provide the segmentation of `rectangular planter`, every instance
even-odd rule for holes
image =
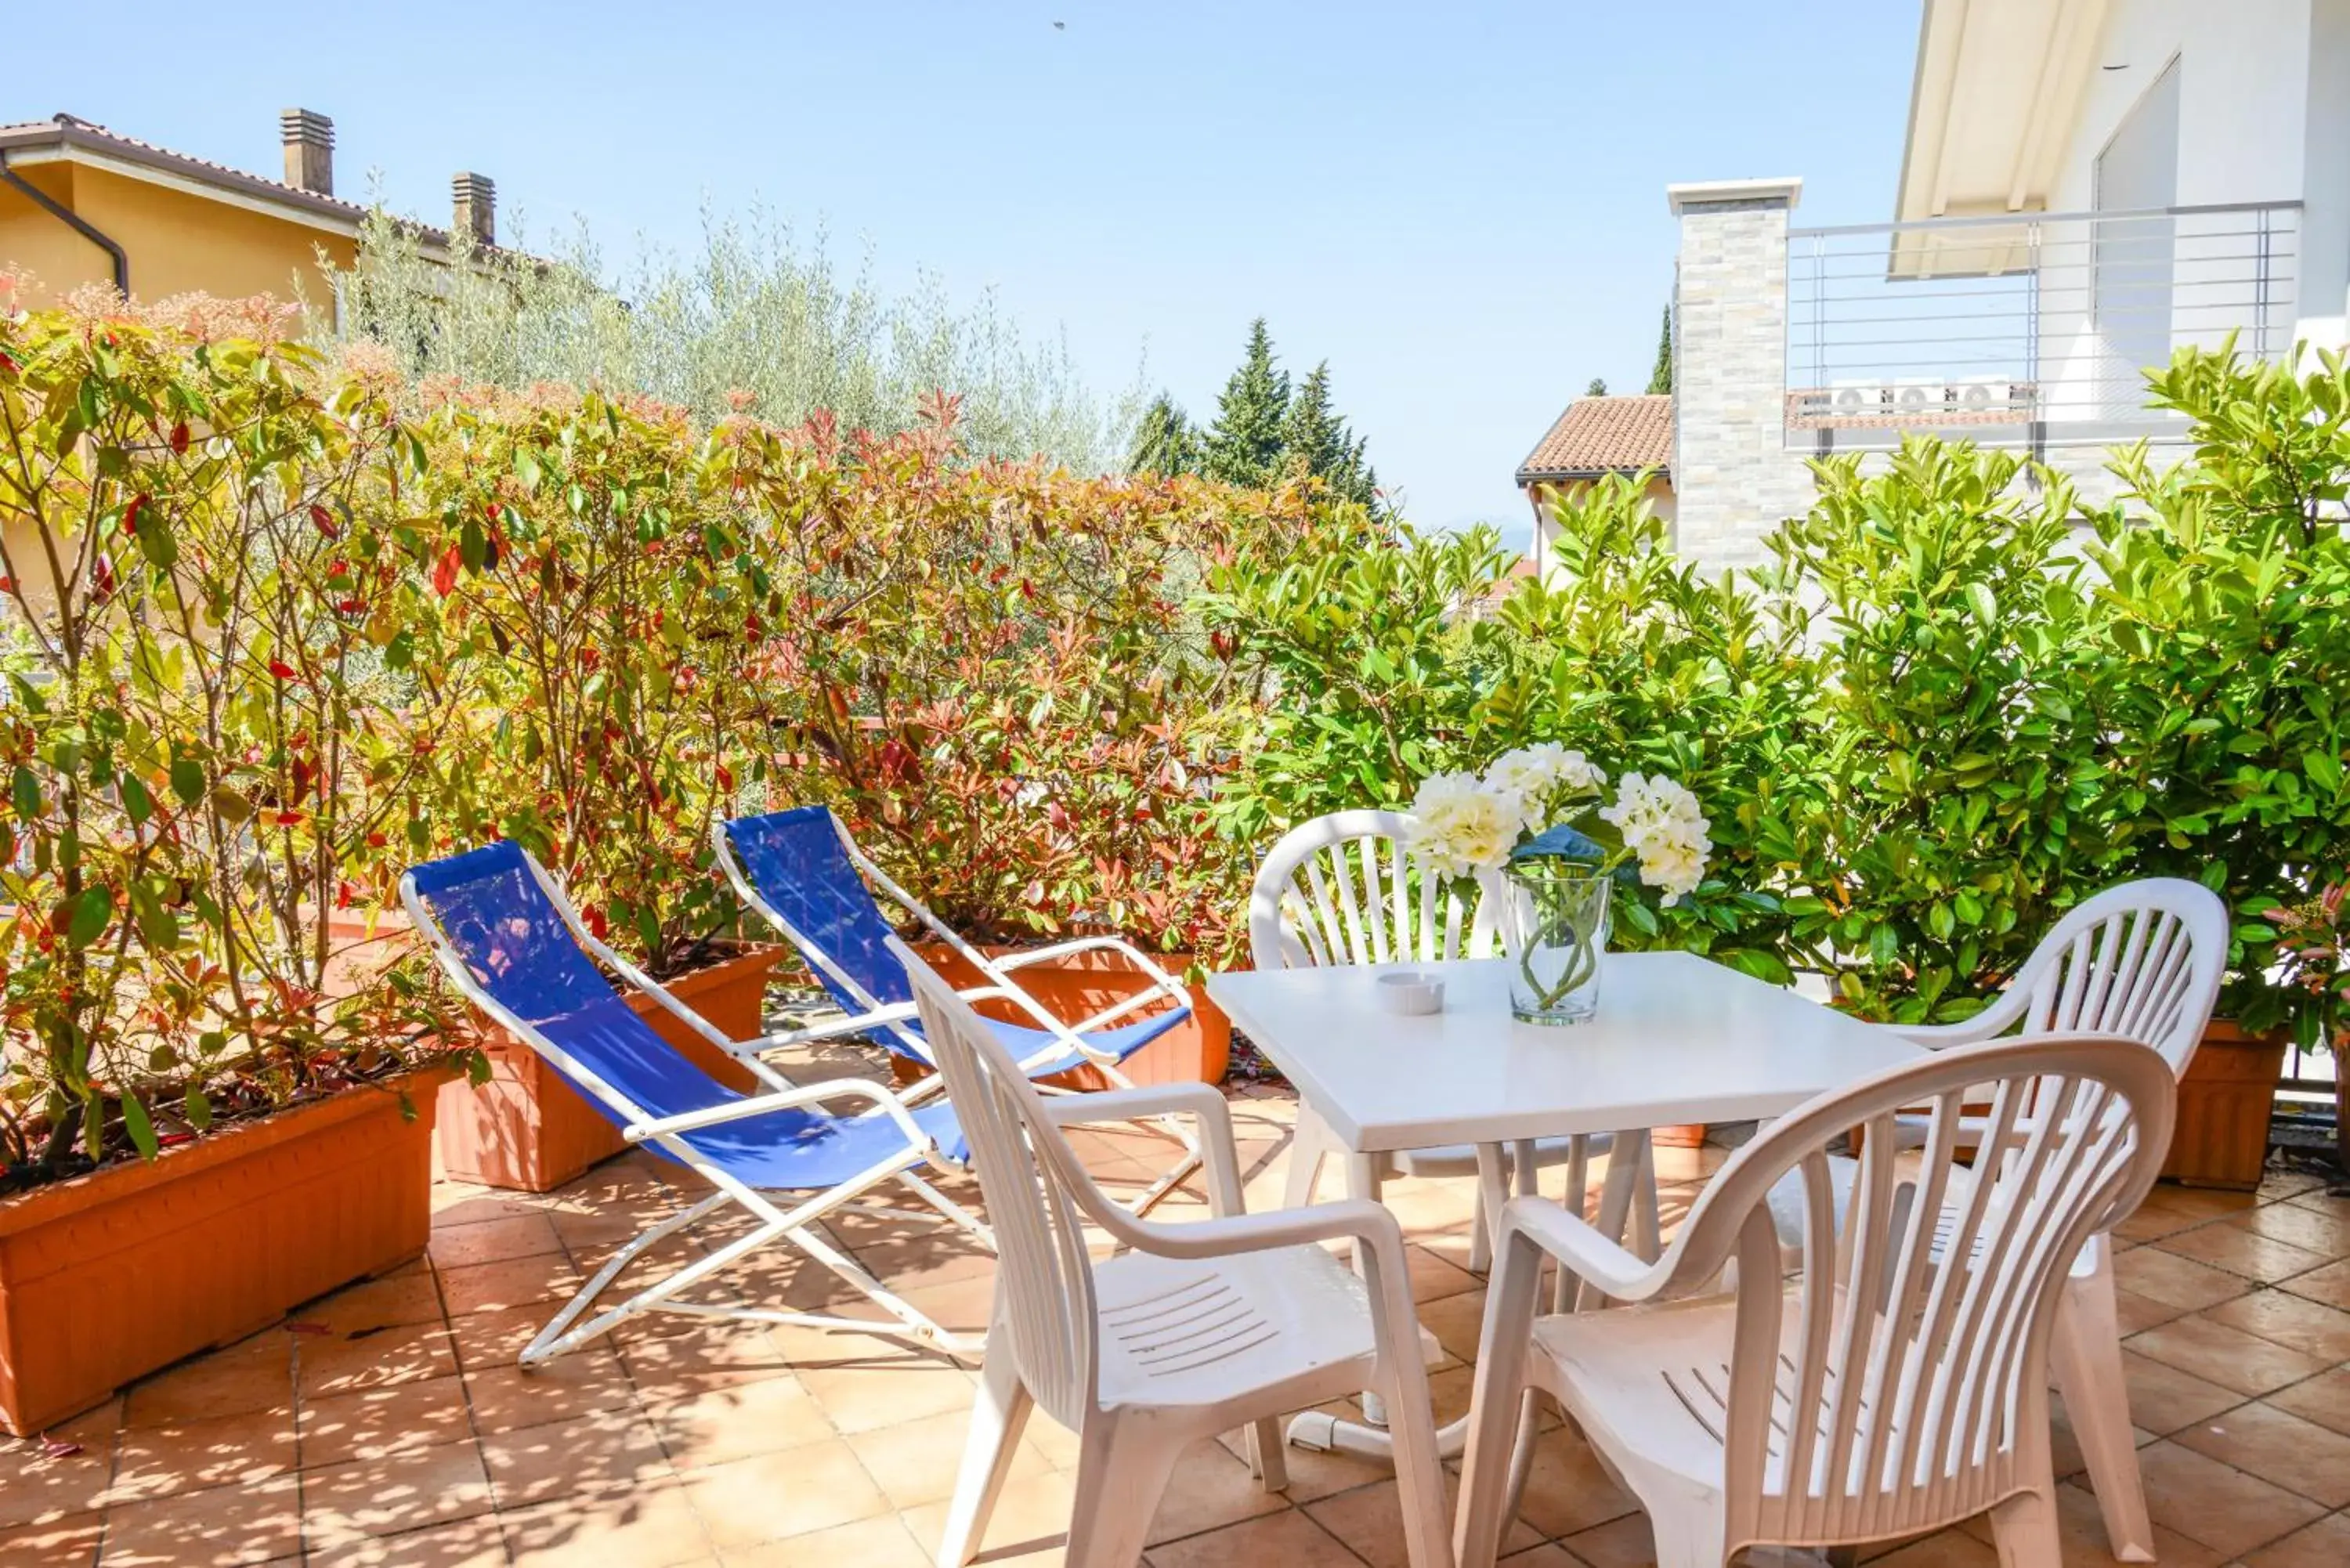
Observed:
[[[554,1189],[628,1147],[618,1127],[529,1047],[500,1029],[488,1029],[481,1043],[493,1069],[490,1081],[476,1087],[461,1075],[440,1091],[438,1147],[442,1168],[452,1178],[504,1189],[539,1192]],[[780,947],[753,944],[719,961],[664,983],[672,995],[733,1040],[751,1039],[763,1032],[763,1002],[769,973],[785,954]],[[756,1091],[759,1083],[739,1061],[713,1047],[657,1002],[631,992],[629,1003],[658,1034],[720,1081],[744,1093]]]
[[[1148,988],[1151,981],[1120,954],[1097,950],[1073,954],[1013,971],[1010,977],[1057,1019],[1077,1023]],[[1229,1065],[1232,1026],[1228,1016],[1208,998],[1204,986],[1191,985],[1193,1016],[1152,1041],[1125,1063],[1122,1069],[1137,1085],[1181,1082],[1222,1083]],[[959,988],[983,983],[975,969],[941,943],[920,948],[923,957]],[[1034,1019],[1014,1003],[993,998],[977,1004],[983,1015],[1032,1025]],[[1079,1090],[1108,1086],[1100,1074],[1089,1065],[1046,1081]],[[1192,961],[1191,954],[1151,955],[1160,968],[1180,978]],[[1015,948],[982,946],[980,951],[992,958],[1021,950]]]
[[[2262,1036],[2249,1035],[2231,1021],[2215,1018],[2209,1026],[2178,1086],[2177,1120],[2162,1175],[2183,1185],[2249,1190],[2258,1188],[2264,1168],[2274,1096],[2289,1041],[2282,1031]]]
[[[124,1383],[268,1325],[291,1308],[352,1281],[383,1272],[421,1253],[429,1238],[433,1076],[403,1079],[415,1116],[404,1117],[394,1088],[357,1088],[218,1131],[145,1161],[127,1162],[0,1200],[0,1426],[25,1437],[103,1401]]]

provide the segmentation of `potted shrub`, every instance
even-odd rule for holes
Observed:
[[[2143,825],[2130,852],[2130,871],[2201,878],[2238,910],[2237,950],[2218,1020],[2183,1081],[2169,1173],[2184,1180],[2249,1189],[2261,1180],[2276,1081],[2296,1017],[2314,1028],[2306,994],[2280,981],[2283,929],[2264,918],[2273,909],[2307,910],[2325,867],[2341,866],[2350,840],[2350,787],[2343,762],[2350,739],[2339,695],[2350,687],[2350,556],[2337,512],[2350,480],[2350,373],[2334,354],[2304,376],[2291,364],[2248,363],[2230,352],[2185,351],[2149,380],[2152,403],[2187,415],[2198,444],[2194,462],[2156,471],[2141,448],[2115,465],[2126,491],[2097,519],[2092,556],[2106,579],[2095,602],[2104,656],[2097,678],[2115,774]]]
[[[432,1095],[418,1075],[438,1013],[432,991],[406,972],[337,995],[328,911],[380,896],[418,769],[412,740],[446,723],[450,700],[394,651],[408,606],[389,535],[413,455],[380,384],[276,339],[271,317],[200,303],[183,321],[115,306],[0,316],[0,765],[8,781],[0,822],[0,1007],[5,1025],[0,1126],[0,1425],[26,1433],[104,1398],[120,1383],[264,1324],[301,1301],[418,1254],[428,1238]]]
[[[2334,1078],[2336,1161],[2350,1175],[2350,908],[2345,908],[2350,887],[2336,881],[2295,908],[2272,909],[2266,918],[2279,934],[2282,980],[2296,992],[2295,1031],[2303,1046],[2322,1044],[2332,1053]]]
[[[915,432],[837,452],[821,429],[779,437],[760,486],[781,548],[777,664],[787,677],[763,685],[793,700],[774,712],[774,797],[829,803],[866,849],[949,925],[982,948],[1003,950],[1097,933],[1123,937],[1180,975],[1229,962],[1251,865],[1245,848],[1214,831],[1211,789],[1232,755],[1222,720],[1232,693],[1188,597],[1210,556],[1248,525],[1240,493],[1187,480],[1075,477],[1043,464],[971,463],[954,445],[955,400],[934,399]],[[1092,952],[1021,969],[1021,983],[1066,1019],[1078,1020],[1141,987],[1141,975],[1113,957]],[[1194,986],[1195,1018],[1145,1047],[1125,1068],[1140,1081],[1222,1078],[1231,1026]]]
[[[736,912],[711,868],[707,829],[744,769],[754,683],[745,664],[760,643],[772,586],[723,436],[699,442],[674,410],[544,388],[530,397],[451,389],[420,424],[419,439],[432,459],[419,505],[433,524],[415,533],[413,564],[433,606],[421,635],[432,663],[466,683],[476,701],[436,746],[436,793],[425,855],[504,836],[521,841],[567,887],[590,928],[622,947],[713,1024],[738,1039],[757,1034],[774,949],[734,940]],[[616,1128],[519,1043],[488,1032],[466,1082],[442,1090],[439,1147],[449,1173],[502,1187],[546,1190],[624,1147]],[[751,1075],[639,995],[634,1002],[659,1032],[721,1079],[749,1090]]]

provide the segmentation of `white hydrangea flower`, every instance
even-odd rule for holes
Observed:
[[[1485,786],[1472,774],[1456,773],[1431,775],[1419,785],[1413,803],[1411,845],[1430,871],[1440,877],[1460,877],[1504,866],[1523,826],[1523,805],[1517,795]]]
[[[1710,825],[1694,795],[1679,783],[1660,775],[1627,774],[1621,782],[1616,803],[1598,811],[1599,817],[1616,826],[1638,858],[1642,881],[1663,891],[1662,904],[1669,907],[1695,889],[1702,878],[1711,847]]]
[[[1555,798],[1563,793],[1578,795],[1594,793],[1606,784],[1606,774],[1580,753],[1552,742],[1510,751],[1495,761],[1486,772],[1486,784],[1491,787],[1516,795],[1524,803],[1524,815],[1529,826],[1547,826],[1549,822],[1542,819],[1560,803]]]

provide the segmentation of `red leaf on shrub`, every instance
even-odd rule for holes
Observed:
[[[274,819],[276,826],[299,826],[304,819],[304,814],[298,811],[287,810],[276,813]]]
[[[173,425],[170,437],[170,443],[174,454],[185,454],[190,441],[190,433],[186,421],[178,421]]]
[[[385,847],[389,841],[386,835],[379,831],[368,833],[365,841],[369,847],[377,848]]]
[[[307,509],[314,526],[323,537],[331,540],[339,537],[340,528],[328,511],[323,504],[314,504]]]
[[[271,659],[267,667],[272,676],[280,680],[290,680],[296,678],[296,670],[280,659]]]
[[[435,567],[432,579],[434,589],[439,597],[445,597],[454,591],[462,561],[460,547],[452,545],[442,556]]]
[[[734,787],[734,780],[730,768],[722,763],[715,767],[715,776],[722,790],[731,792]]]
[[[336,607],[342,613],[348,614],[363,613],[366,608],[365,600],[355,597],[338,600]]]
[[[601,940],[608,933],[608,922],[600,907],[590,906],[581,911],[582,920],[593,935]]]
[[[135,536],[139,516],[151,501],[149,494],[142,492],[134,495],[123,514],[122,533],[127,536]]]
[[[348,909],[354,901],[356,891],[354,884],[347,880],[342,880],[338,883],[337,900],[337,909]]]
[[[110,597],[115,590],[116,584],[110,558],[101,552],[96,558],[93,567],[93,588],[95,597],[101,600]]]

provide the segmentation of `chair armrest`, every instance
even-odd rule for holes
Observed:
[[[1229,1105],[1212,1086],[1197,1083],[1156,1085],[1045,1099],[1041,1103],[1045,1116],[1058,1127],[1181,1114],[1194,1116],[1200,1127],[1199,1152],[1206,1176],[1212,1214],[1221,1219],[1245,1213]]]
[[[1559,1262],[1561,1265],[1609,1297],[1626,1302],[1643,1300],[1655,1293],[1669,1271],[1643,1260],[1610,1239],[1555,1200],[1534,1195],[1514,1198],[1504,1207],[1497,1253],[1506,1249],[1511,1239],[1521,1236]]]
[[[742,1043],[743,1048],[761,1052],[792,1045],[840,1038],[913,1019],[918,1014],[915,1005],[908,1002],[792,1030],[776,1031]]]
[[[695,1111],[630,1125],[622,1130],[625,1140],[636,1143],[722,1125],[784,1109],[796,1108],[840,1098],[864,1099],[874,1104],[898,1126],[914,1150],[935,1154],[934,1141],[912,1120],[897,1096],[882,1086],[862,1078],[842,1078],[752,1096]]]
[[[1117,937],[1100,936],[1077,939],[1005,955],[988,961],[998,972],[1003,974],[1045,960],[1084,951],[1110,951],[1122,955],[1152,983],[1078,1023],[1066,1026],[1079,1033],[1101,1027],[1108,1022],[1163,996],[1187,1006],[1195,1005],[1187,988],[1140,950]]]
[[[1179,1260],[1203,1260],[1337,1241],[1356,1241],[1370,1250],[1385,1267],[1398,1272],[1404,1269],[1402,1231],[1391,1212],[1370,1199],[1353,1199],[1300,1208],[1190,1221],[1128,1220],[1136,1250]]]

